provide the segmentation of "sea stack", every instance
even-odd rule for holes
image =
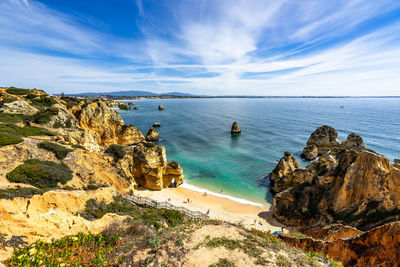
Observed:
[[[148,141],[158,141],[158,139],[159,133],[152,127],[150,127],[146,135],[145,140]]]
[[[237,122],[235,120],[232,125],[231,132],[231,134],[240,134],[241,132],[240,128],[239,127]]]
[[[164,110],[164,109],[163,105],[159,105],[158,108],[158,110]]]
[[[161,124],[158,122],[154,123],[153,123],[152,127],[161,127]]]

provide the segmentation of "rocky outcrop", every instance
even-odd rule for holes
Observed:
[[[237,122],[235,121],[234,121],[231,128],[231,134],[240,134],[241,132],[241,131],[239,127]]]
[[[396,216],[400,214],[400,170],[390,164],[389,160],[383,156],[365,151],[360,152],[348,150],[344,150],[331,159],[324,157],[307,167],[307,171],[315,175],[311,182],[307,182],[277,194],[274,199],[274,216],[280,221],[290,225],[322,225],[334,222],[339,222],[351,225],[364,230],[386,222],[396,220]]]
[[[394,164],[398,164],[399,166],[400,162],[400,159],[394,159]]]
[[[161,127],[161,124],[157,122],[155,123],[153,123],[152,127]]]
[[[400,222],[389,223],[366,232],[357,233],[357,231],[352,232],[350,229],[341,229],[343,237],[335,238],[328,240],[315,239],[311,237],[301,238],[296,238],[288,236],[279,236],[285,242],[300,248],[326,254],[332,258],[340,261],[346,266],[397,266],[400,255],[400,228]],[[321,232],[325,232],[324,228]]]
[[[2,107],[0,108],[0,112],[14,114],[19,114],[32,115],[38,112],[38,109],[37,109],[29,104],[28,102],[22,100],[18,100],[10,103],[4,103]]]
[[[271,192],[278,193],[287,189],[287,188],[296,186],[304,182],[297,179],[300,175],[296,176],[291,174],[296,170],[302,168],[298,162],[292,154],[288,152],[285,152],[283,157],[279,161],[277,165],[273,171],[266,176],[270,179]]]
[[[346,141],[342,141],[342,145],[359,149],[365,149],[366,147],[364,142],[362,138],[362,137],[357,134],[353,133],[350,133],[348,136]]]
[[[158,141],[158,138],[159,134],[154,128],[150,127],[146,135],[145,140],[148,141]]]
[[[164,110],[164,109],[163,105],[159,105],[158,108],[158,110]]]
[[[316,145],[312,144],[313,145],[306,146],[303,150],[301,156],[302,157],[305,159],[310,161],[316,159],[318,156],[318,149]]]
[[[71,110],[79,122],[80,127],[85,130],[88,130],[98,141],[100,145],[107,147],[112,144],[130,145],[138,143],[144,140],[143,134],[135,127],[130,125],[125,125],[123,120],[117,112],[106,105],[104,102],[98,101],[99,102],[94,102],[80,108]]]
[[[154,190],[160,190],[164,188],[169,187],[175,182],[175,185],[179,185],[183,183],[183,171],[181,167],[178,163],[174,162],[167,163],[165,148],[157,145],[149,146],[146,144],[139,144],[133,149],[134,161],[134,166],[133,175],[138,186],[141,187],[145,187]]]
[[[118,103],[118,108],[124,110],[129,110],[130,108],[130,106],[129,106],[124,103]]]

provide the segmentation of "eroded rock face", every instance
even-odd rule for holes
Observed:
[[[146,135],[145,140],[148,141],[158,141],[158,138],[159,134],[154,128],[150,127]]]
[[[37,109],[29,104],[28,102],[20,100],[15,101],[10,103],[4,103],[0,110],[1,112],[13,114],[19,114],[32,115],[38,112],[38,109]]]
[[[154,190],[159,190],[171,186],[173,179],[177,185],[183,184],[183,171],[179,164],[175,162],[167,163],[166,152],[164,147],[156,145],[154,146],[147,146],[144,144],[139,144],[133,149],[134,161],[134,168],[133,172],[137,186],[145,187]]]
[[[310,161],[316,159],[318,156],[318,149],[316,145],[312,144],[313,145],[306,146],[303,150],[301,156],[301,157],[305,158],[305,159]]]
[[[329,126],[325,125],[317,128],[311,135],[307,142],[307,146],[311,145],[315,145],[317,146],[330,144],[335,145],[339,144],[339,142],[337,138],[338,135],[335,129]]]
[[[239,127],[237,122],[235,121],[234,121],[231,128],[231,134],[237,134],[241,133],[241,131]]]
[[[285,236],[280,236],[284,241],[294,246],[304,249],[327,254],[332,258],[340,261],[346,266],[396,266],[400,257],[400,222],[392,222],[373,229],[369,231],[357,233],[357,230],[341,229],[342,237],[334,238],[327,240],[315,239],[311,237],[299,239]],[[322,229],[323,234],[323,237],[326,229]],[[313,234],[318,234],[317,231]]]
[[[118,103],[118,108],[124,110],[128,110],[131,108],[129,106],[124,103]]]
[[[353,147],[359,149],[365,149],[365,144],[362,138],[362,137],[357,134],[353,133],[350,133],[348,136],[346,141],[342,141],[342,145],[348,146],[349,147]]]
[[[124,122],[118,113],[107,106],[104,102],[99,101],[87,105],[87,106],[80,109],[76,109],[72,111],[79,122],[80,127],[85,130],[87,130],[98,140],[99,144],[107,147],[112,144],[130,145],[138,143],[144,140],[143,134],[135,127],[130,125],[125,125]]]
[[[301,168],[300,164],[298,162],[292,154],[288,152],[285,152],[283,157],[279,161],[275,168],[272,172],[267,175],[270,180],[271,191],[274,193],[277,193],[287,189],[289,187],[293,187],[305,181],[297,179],[302,175],[291,175],[294,171]]]
[[[291,225],[324,225],[333,222],[340,222],[351,225],[363,230],[371,228],[389,221],[395,220],[400,213],[400,170],[390,164],[389,160],[383,156],[365,151],[360,152],[353,150],[344,150],[331,159],[323,157],[306,169],[315,175],[311,183],[304,183],[275,195],[274,202],[274,216],[283,223]]]

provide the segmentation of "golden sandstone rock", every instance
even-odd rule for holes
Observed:
[[[27,237],[26,241],[32,242],[40,238],[56,238],[64,236],[69,233],[73,234],[86,231],[98,232],[104,229],[106,225],[115,220],[121,220],[126,217],[108,214],[96,221],[88,221],[76,214],[85,209],[86,201],[93,198],[100,201],[111,202],[115,194],[125,194],[139,185],[156,190],[183,183],[183,171],[179,164],[173,162],[167,163],[165,148],[161,146],[146,144],[142,133],[134,126],[126,125],[118,113],[112,109],[113,103],[98,101],[71,100],[72,104],[57,97],[51,97],[56,103],[51,107],[59,111],[45,124],[38,125],[33,122],[29,125],[45,128],[58,136],[24,137],[24,141],[17,144],[0,147],[0,190],[33,187],[32,185],[21,183],[11,183],[5,176],[27,160],[34,159],[65,164],[72,172],[72,178],[64,184],[59,184],[59,188],[29,197],[16,197],[12,199],[0,199],[0,234],[5,235],[7,239],[14,235],[23,235]],[[44,149],[38,148],[37,144],[44,140],[62,145],[73,150],[62,160],[57,159],[53,153]],[[115,159],[103,151],[112,144],[121,144],[125,155],[119,159]],[[10,256],[12,249],[0,250],[0,261]],[[7,97],[6,88],[1,88],[1,94]],[[45,92],[29,90],[41,94]],[[19,95],[14,97],[22,99]],[[54,129],[54,125],[60,125]]]

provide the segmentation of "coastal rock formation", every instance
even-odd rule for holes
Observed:
[[[130,108],[130,106],[129,106],[124,103],[118,103],[118,108],[124,110],[129,110]]]
[[[290,225],[299,225],[303,224],[314,225],[323,225],[333,222],[339,222],[357,227],[363,230],[371,228],[389,221],[395,220],[400,213],[400,170],[390,164],[389,160],[383,156],[365,151],[360,152],[344,150],[335,156],[334,160],[329,161],[324,157],[307,168],[314,176],[312,182],[304,183],[277,194],[274,199],[274,216],[280,221]]]
[[[342,236],[336,238],[329,234],[329,238],[322,237],[327,234],[325,229],[321,229],[322,235],[316,230],[314,235],[320,235],[314,238],[312,237],[298,238],[287,236],[279,236],[285,242],[302,249],[314,251],[326,254],[335,260],[339,260],[346,266],[396,266],[400,257],[400,250],[398,249],[400,245],[400,222],[392,222],[373,229],[366,232],[357,232],[357,230],[345,229],[339,229]]]
[[[305,159],[310,161],[316,159],[318,156],[318,149],[316,145],[312,144],[310,145],[305,147],[302,152],[301,157],[305,158]]]
[[[163,105],[159,105],[158,108],[158,110],[164,110],[164,109]]]
[[[150,127],[146,135],[145,140],[148,141],[158,141],[158,138],[159,134],[154,128]]]
[[[161,124],[157,122],[155,123],[153,123],[152,127],[161,127]]]
[[[394,164],[400,164],[400,159],[394,159]]]
[[[305,181],[299,181],[295,175],[291,175],[294,171],[301,168],[300,164],[298,162],[292,154],[288,152],[285,152],[283,157],[279,161],[275,168],[272,172],[267,175],[270,180],[271,191],[274,193],[277,193],[282,191],[289,187],[293,187]]]
[[[235,121],[234,121],[231,128],[231,134],[237,134],[241,133],[241,131],[239,127],[237,122]]]
[[[353,133],[350,133],[348,136],[346,141],[342,141],[342,145],[348,146],[349,147],[353,147],[359,149],[365,149],[365,144],[362,138],[362,137],[357,134]]]
[[[132,102],[128,102],[128,105],[131,106],[136,105]]]
[[[32,106],[27,102],[22,100],[18,100],[10,103],[4,103],[2,107],[0,108],[0,112],[14,114],[19,114],[32,115],[38,112],[38,109]]]
[[[316,129],[309,139],[308,145],[316,145],[320,149],[323,144],[325,153],[304,169],[293,170],[285,173],[285,179],[278,185],[284,185],[274,191],[279,193],[274,196],[274,216],[280,221],[289,225],[325,225],[334,222],[338,222],[356,227],[362,230],[370,229],[378,225],[395,220],[400,213],[400,170],[397,165],[393,165],[384,156],[361,149],[365,146],[360,136],[351,133],[343,145],[339,145],[336,132],[332,127],[323,126]],[[299,181],[303,180],[303,183],[290,185],[291,180]],[[270,175],[272,181],[276,180],[277,175]],[[275,170],[282,168],[281,161]]]
[[[133,175],[138,186],[141,187],[145,187],[154,190],[159,190],[171,186],[172,184],[179,185],[183,183],[183,171],[181,167],[178,163],[174,162],[167,163],[165,148],[157,145],[150,146],[141,143],[136,146],[133,151],[134,157],[134,166]]]
[[[73,113],[78,121],[81,128],[88,131],[98,140],[99,144],[107,147],[112,144],[130,145],[138,143],[144,140],[143,134],[135,127],[130,125],[125,125],[123,120],[117,112],[106,105],[104,102],[99,101],[88,104],[87,106],[72,110]]]

